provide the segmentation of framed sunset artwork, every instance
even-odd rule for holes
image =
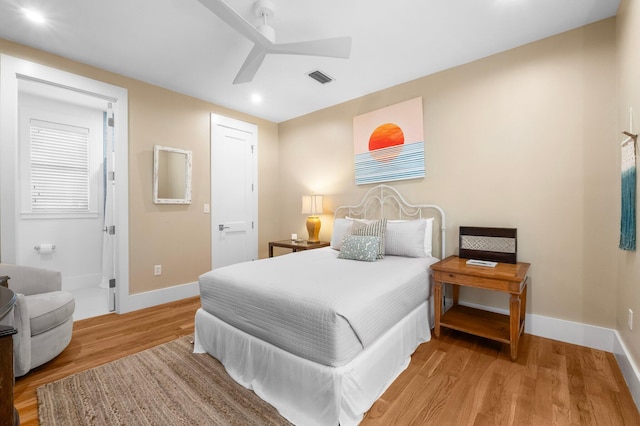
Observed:
[[[422,97],[413,99],[365,114],[354,117],[354,138],[355,180],[357,185],[372,183],[420,178],[425,176],[424,144]]]

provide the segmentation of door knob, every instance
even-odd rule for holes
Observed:
[[[225,224],[219,224],[219,231],[223,231],[224,229],[228,229],[231,227],[227,226],[223,225]]]

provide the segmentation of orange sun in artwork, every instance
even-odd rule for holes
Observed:
[[[384,162],[387,162],[394,159],[400,153],[400,149],[388,150],[384,153],[376,152],[377,150],[396,146],[400,146],[404,144],[404,133],[400,127],[392,123],[387,123],[377,127],[372,133],[369,139],[369,150],[374,159]]]

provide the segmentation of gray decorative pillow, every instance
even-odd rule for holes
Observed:
[[[368,236],[380,237],[377,258],[380,259],[384,258],[385,250],[385,236],[387,219],[381,219],[369,225],[364,226],[352,232],[353,235]]]
[[[365,236],[347,235],[344,239],[339,253],[338,258],[343,259],[374,262],[377,258],[380,240],[380,237],[374,236]]]

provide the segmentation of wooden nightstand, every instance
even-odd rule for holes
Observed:
[[[281,241],[269,242],[269,257],[273,257],[273,247],[278,247],[291,249],[294,252],[314,249],[318,248],[327,247],[331,243],[322,241],[315,243],[310,243],[306,241],[296,242],[289,240],[283,240]]]
[[[435,336],[439,338],[441,326],[465,332],[509,344],[512,360],[517,359],[519,338],[523,331],[525,321],[529,263],[519,262],[515,264],[500,263],[495,267],[474,266],[465,264],[468,259],[462,259],[456,256],[451,256],[431,266],[434,273]],[[458,305],[459,293],[459,286],[466,286],[497,291],[510,294],[510,315],[504,315],[464,306]],[[442,313],[442,286],[445,282],[453,285],[453,305],[447,312]]]

